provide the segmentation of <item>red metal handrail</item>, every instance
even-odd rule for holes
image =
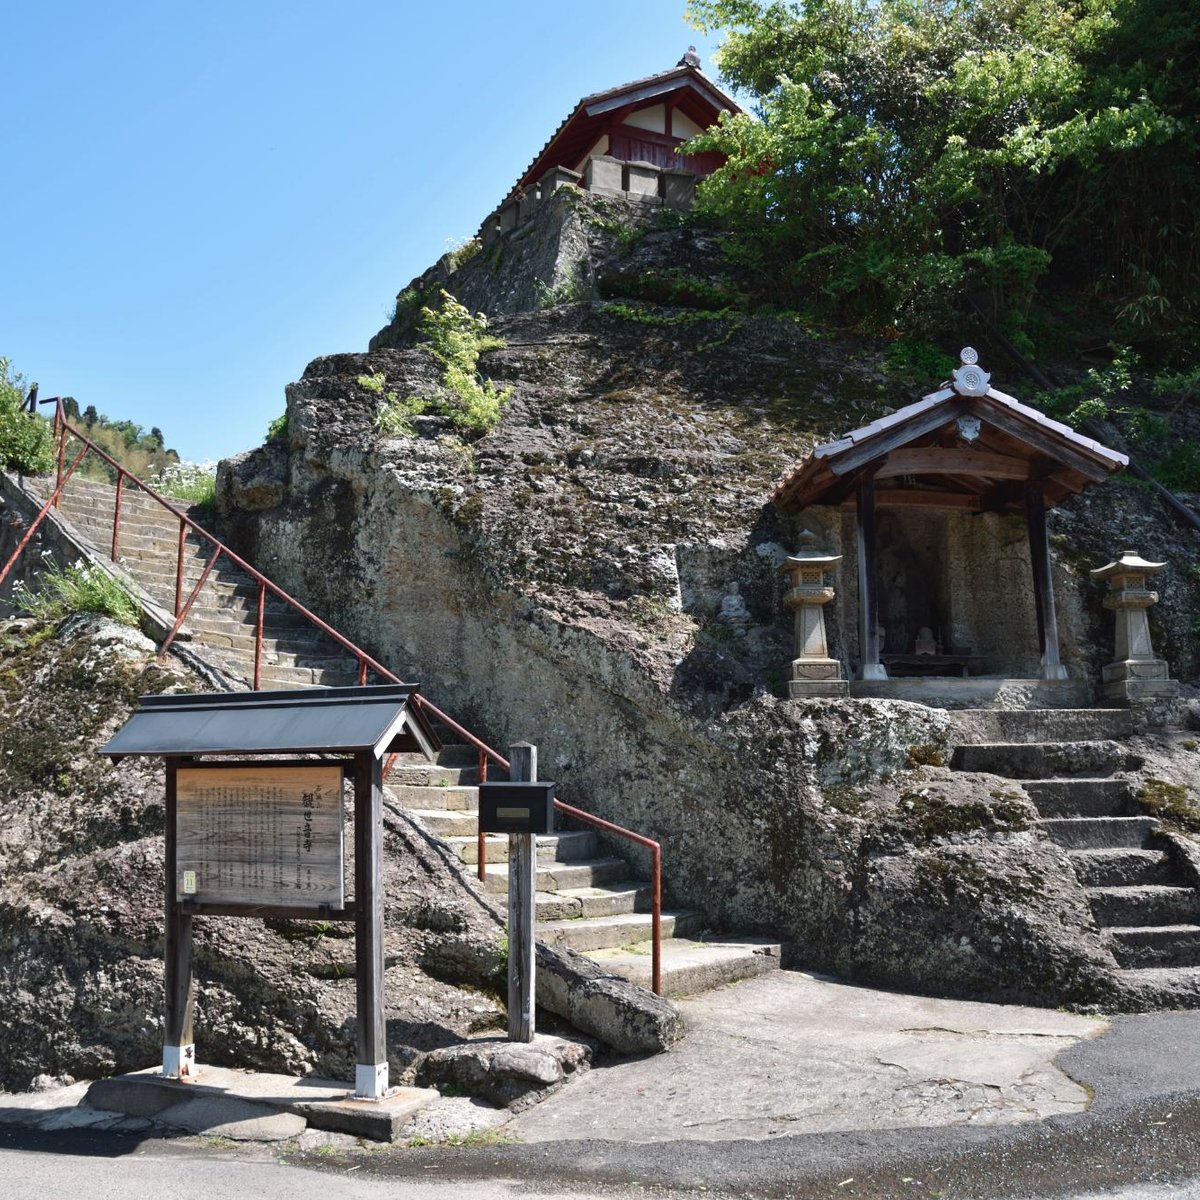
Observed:
[[[224,556],[258,583],[255,646],[254,690],[260,690],[265,599],[268,589],[358,661],[360,683],[365,683],[369,672],[400,685],[405,682],[273,582],[67,422],[60,398],[41,402],[55,404],[54,432],[58,440],[55,489],[0,574],[0,585],[52,506],[57,506],[66,484],[86,453],[93,452],[118,473],[112,542],[112,559],[117,560],[123,486],[127,480],[177,517],[180,521],[175,582],[175,623],[158,652],[161,657],[169,649],[219,558]],[[570,818],[648,849],[651,856],[652,954],[652,991],[661,995],[661,843],[564,803],[555,797],[555,807]],[[418,692],[413,699],[429,714],[478,751],[480,782],[486,781],[489,761],[507,771],[510,761]],[[186,602],[181,603],[184,568],[184,541],[188,528],[211,546],[213,551]],[[68,434],[84,445],[68,470],[63,470]],[[477,839],[479,880],[486,880],[486,839],[482,832]]]

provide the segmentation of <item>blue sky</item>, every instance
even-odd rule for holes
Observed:
[[[452,2],[253,0],[191,4],[45,1],[5,7],[0,23],[7,72],[0,127],[5,182],[0,191],[0,249],[6,286],[0,290],[0,352],[47,396],[67,393],[111,416],[158,427],[186,459],[215,459],[261,443],[269,420],[284,410],[284,388],[319,354],[364,349],[402,287],[454,242],[469,238],[580,96],[669,67],[694,42],[710,75],[714,45],[683,22],[683,0]]]

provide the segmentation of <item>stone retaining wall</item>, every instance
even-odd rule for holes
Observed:
[[[582,174],[563,167],[553,167],[531,188],[512,196],[484,220],[478,236],[485,246],[531,220],[538,208],[563,187],[576,187],[595,195],[629,200],[653,207],[690,208],[695,198],[696,176],[683,168],[664,168],[645,162],[625,162],[606,155],[595,155],[586,160]]]

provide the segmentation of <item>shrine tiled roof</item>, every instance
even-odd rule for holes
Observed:
[[[709,123],[722,110],[737,114],[742,111],[739,105],[695,67],[680,65],[668,70],[585,96],[560,124],[510,190],[506,199],[540,177],[552,166],[576,161],[598,139],[600,120],[620,102],[631,103],[685,89],[693,93],[712,114]],[[551,157],[561,162],[550,162]]]
[[[848,494],[851,483],[866,472],[894,481],[886,492],[891,502],[965,507],[965,498],[975,497],[974,509],[1016,510],[1021,502],[1014,484],[1029,478],[1044,478],[1048,504],[1056,503],[1128,466],[1128,457],[990,386],[990,376],[975,366],[975,352],[968,348],[954,380],[919,400],[814,449],[805,461],[781,478],[770,499],[778,508],[795,509],[811,504],[840,503]],[[974,422],[969,443],[962,435],[962,421]]]

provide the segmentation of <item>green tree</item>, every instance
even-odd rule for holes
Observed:
[[[1190,0],[690,0],[689,15],[701,28],[727,30],[719,61],[723,77],[754,94],[758,115],[726,118],[689,148],[724,152],[730,161],[700,187],[699,205],[735,231],[737,256],[762,270],[777,294],[868,325],[941,330],[967,293],[985,303],[1000,322],[1019,335],[1037,297],[1067,286],[1075,303],[1097,306],[1114,322],[1139,322],[1193,337],[1200,289],[1194,219],[1198,201],[1196,80],[1200,19]]]
[[[9,359],[0,356],[0,465],[9,470],[16,470],[26,474],[40,474],[50,470],[53,464],[52,434],[49,426],[42,416],[27,413],[24,409],[27,393],[23,377],[11,369]]]

